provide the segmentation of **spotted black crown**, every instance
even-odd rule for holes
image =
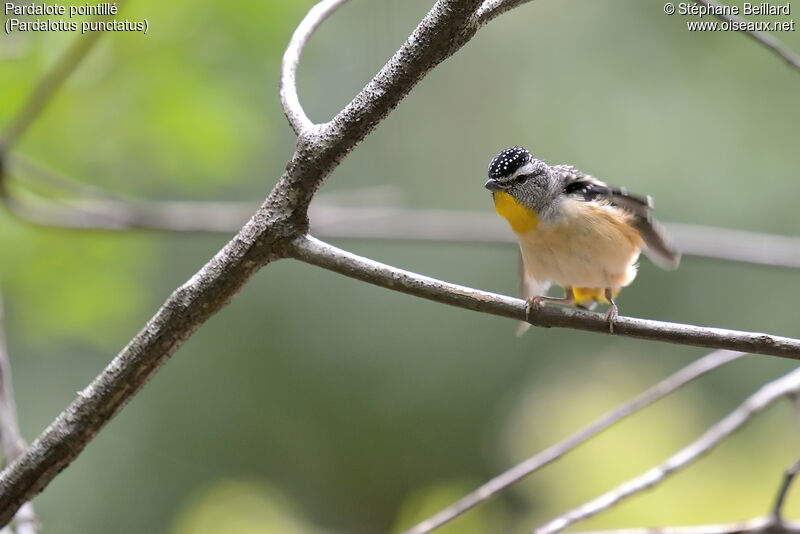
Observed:
[[[493,179],[509,176],[515,173],[521,167],[531,161],[532,157],[531,153],[527,149],[516,146],[504,150],[491,160],[488,170],[488,177]]]

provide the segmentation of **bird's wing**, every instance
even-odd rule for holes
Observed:
[[[518,293],[521,298],[527,300],[535,296],[546,296],[552,282],[537,280],[526,271],[521,254],[519,260],[519,280]],[[519,336],[526,332],[531,325],[527,322],[519,320],[516,333]]]
[[[663,228],[652,216],[653,203],[650,196],[644,197],[632,194],[623,188],[615,188],[571,166],[565,165],[559,165],[552,168],[562,176],[564,187],[564,192],[571,197],[586,201],[604,201],[630,212],[634,217],[633,221],[645,244],[645,254],[655,263],[662,268],[669,270],[677,268],[679,264],[681,255],[673,244]]]

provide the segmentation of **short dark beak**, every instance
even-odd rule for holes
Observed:
[[[504,189],[501,185],[497,180],[493,178],[490,178],[485,182],[484,187],[487,189],[493,192],[502,190]]]

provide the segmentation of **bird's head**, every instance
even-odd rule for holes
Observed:
[[[533,156],[527,149],[516,146],[502,151],[490,161],[488,172],[488,178],[484,185],[492,193],[496,203],[499,197],[504,193],[508,195],[518,204],[538,214],[543,214],[553,207],[553,203],[557,200],[559,191],[556,177],[547,164]]]

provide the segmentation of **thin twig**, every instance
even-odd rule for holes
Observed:
[[[43,187],[47,190],[54,190],[60,194],[90,199],[125,200],[121,195],[98,186],[74,179],[50,168],[42,164],[16,154],[6,154],[6,169],[9,179],[15,179],[21,187],[34,191]]]
[[[793,466],[786,470],[772,511],[771,517],[776,524],[780,524],[783,522],[782,517],[782,510],[786,496],[791,485],[800,468],[800,459]]]
[[[0,440],[3,452],[3,464],[7,465],[16,459],[26,447],[20,431],[13,391],[10,360],[5,336],[4,319],[4,309],[1,294],[0,297]],[[17,512],[15,516],[15,526],[16,534],[36,534],[38,530],[38,524],[32,504],[28,501]]]
[[[556,460],[611,426],[709,372],[742,357],[745,353],[726,351],[715,351],[689,364],[637,396],[602,416],[583,429],[531,457],[492,479],[458,501],[409,529],[403,534],[425,534],[445,524],[543,467]]]
[[[304,48],[315,31],[321,24],[347,0],[323,0],[310,10],[296,29],[288,45],[282,60],[279,87],[279,92],[285,115],[296,134],[300,134],[314,126],[301,105],[297,91],[296,76],[300,58]]]
[[[576,531],[571,534],[749,534],[800,534],[800,523],[793,521],[785,521],[781,524],[779,529],[774,529],[774,524],[770,517],[760,517],[754,519],[729,523],[691,526],[670,526],[650,528],[636,528],[614,529],[591,531]]]
[[[523,300],[446,282],[387,265],[337,248],[308,235],[297,237],[291,244],[287,253],[298,259],[368,283],[450,305],[518,320],[525,320],[536,326],[569,328],[609,334],[609,328],[603,314],[554,306],[544,306],[534,309],[526,320],[526,302]],[[614,335],[717,349],[726,349],[761,354],[767,354],[800,360],[800,340],[763,334],[625,317],[619,317],[614,326]]]
[[[5,129],[0,136],[0,158],[21,137],[50,101],[52,97],[70,75],[86,56],[98,40],[105,32],[101,31],[91,31],[86,34],[78,35],[51,68],[40,80],[27,99]],[[122,0],[117,2],[118,6],[122,6]],[[98,17],[102,19],[107,17]]]
[[[749,534],[800,534],[800,522],[782,519],[781,512],[789,487],[800,469],[800,460],[792,466],[786,470],[782,479],[773,509],[769,515],[749,520],[729,523],[694,526],[672,526],[649,528],[612,529],[597,531],[579,531],[572,534]],[[796,393],[790,391],[787,396],[796,397]]]
[[[554,534],[579,521],[584,520],[610,508],[625,499],[655,486],[671,475],[692,463],[710,451],[764,409],[779,399],[800,391],[800,367],[791,372],[763,386],[725,417],[713,425],[696,440],[673,455],[661,464],[632,479],[621,484],[612,490],[596,498],[557,517],[534,530],[534,534]]]
[[[182,202],[178,201],[148,202],[105,200],[56,200],[44,201],[37,199],[22,201],[9,195],[3,195],[1,199],[10,213],[22,220],[39,226],[80,230],[116,231],[149,230],[164,232],[183,232],[231,234],[239,230],[257,208],[255,204],[242,202]]]
[[[794,69],[800,70],[800,56],[796,54],[768,33],[748,28],[746,19],[737,15],[729,15],[724,13],[723,6],[716,0],[696,0],[708,8],[712,14],[721,20],[738,24],[742,29],[738,30],[746,34],[754,40],[771,51]]]

